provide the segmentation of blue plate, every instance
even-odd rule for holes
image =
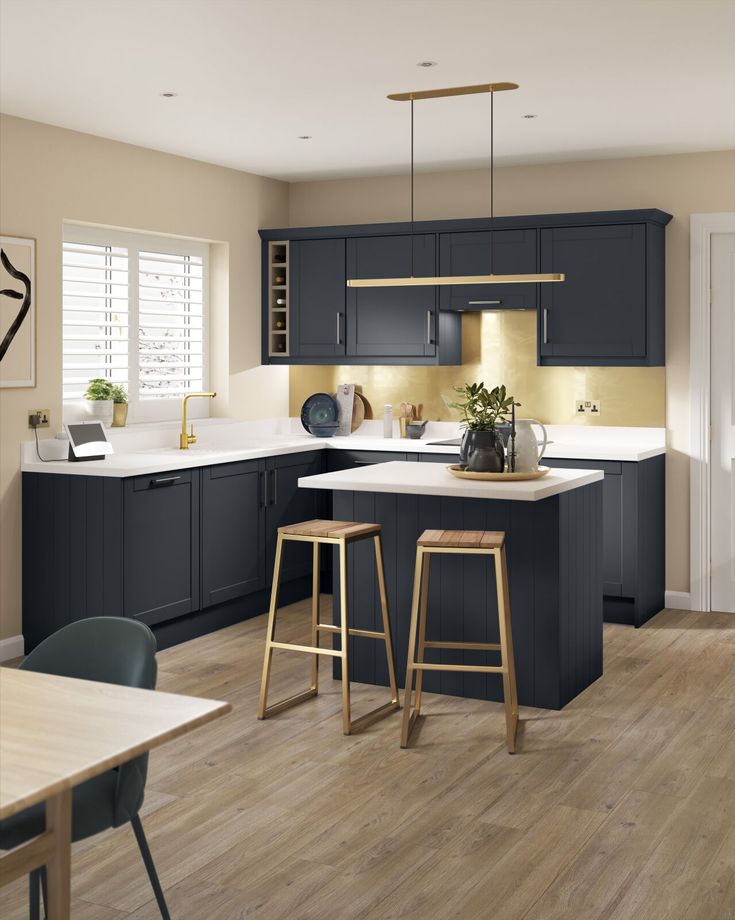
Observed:
[[[338,405],[336,401],[331,395],[324,393],[316,393],[307,398],[302,407],[300,418],[303,426],[309,432],[311,426],[338,423]]]

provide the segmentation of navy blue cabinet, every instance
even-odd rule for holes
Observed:
[[[256,460],[216,465],[202,469],[201,533],[202,544],[201,561],[201,607],[206,608],[261,590],[265,585],[265,535],[264,531],[265,511],[264,492],[265,460]]]
[[[440,276],[458,276],[484,274],[523,274],[537,272],[537,230],[533,228],[507,230],[462,232],[440,235]],[[487,309],[536,309],[538,296],[538,284],[447,285],[440,288],[440,308],[449,310],[472,311]]]
[[[123,493],[123,614],[139,619],[150,626],[190,613],[199,608],[199,539],[200,531],[199,470],[182,470],[169,473],[142,476],[124,480]]]
[[[543,365],[651,365],[664,363],[663,226],[639,223],[634,224],[547,228],[540,231],[540,268],[542,272],[565,272],[565,282],[541,284],[538,330],[538,362]]]
[[[303,357],[344,356],[346,352],[345,319],[346,286],[345,239],[296,240],[290,243],[290,315],[291,319],[290,350],[292,356]]]
[[[347,288],[348,354],[363,356],[434,356],[437,352],[437,296],[435,287],[378,287],[374,288]],[[436,274],[435,235],[424,234],[413,236],[385,236],[350,239],[347,243],[347,269],[349,278],[390,278],[414,275],[432,276]]]

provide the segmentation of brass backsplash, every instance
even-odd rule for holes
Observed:
[[[503,382],[522,404],[521,415],[552,424],[590,424],[650,427],[665,427],[665,367],[537,367],[536,362],[536,316],[534,311],[489,311],[462,316],[463,365],[443,367],[389,366],[291,366],[290,371],[290,415],[297,416],[305,399],[314,392],[335,392],[338,383],[353,382],[360,385],[373,410],[373,418],[382,417],[382,406],[405,401],[423,405],[422,418],[445,421],[457,419],[457,413],[446,406],[445,398],[452,398],[452,387],[466,382],[483,380],[489,387]],[[581,399],[598,399],[601,406],[601,416],[576,415],[575,402]]]

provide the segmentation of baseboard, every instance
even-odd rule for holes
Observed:
[[[0,640],[0,662],[16,659],[24,655],[24,637],[20,635],[15,636]]]
[[[670,591],[665,591],[665,604],[666,608],[680,610],[691,610],[691,599],[690,592]]]

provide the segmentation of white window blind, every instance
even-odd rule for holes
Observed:
[[[65,401],[81,400],[90,378],[99,377],[124,385],[128,391],[131,420],[142,421],[177,417],[184,394],[208,388],[207,330],[208,326],[208,246],[199,243],[67,225],[63,247],[63,390]],[[200,401],[193,414],[207,414],[209,401]]]

